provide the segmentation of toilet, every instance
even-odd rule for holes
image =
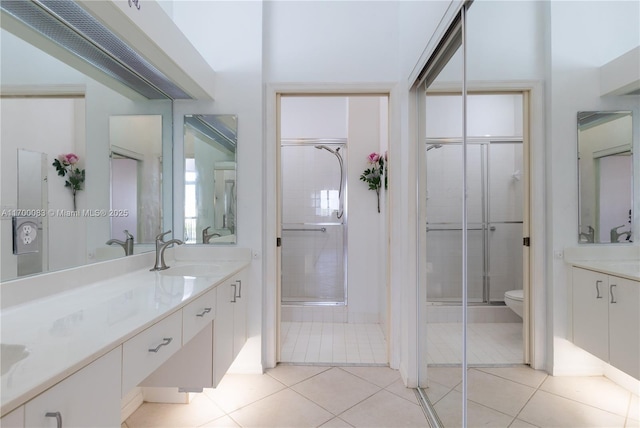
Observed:
[[[505,304],[519,316],[522,318],[523,316],[523,289],[517,290],[512,290],[505,292],[504,298]]]

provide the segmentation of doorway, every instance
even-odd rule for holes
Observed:
[[[278,362],[303,363],[387,365],[386,314],[386,216],[384,189],[381,213],[377,212],[376,197],[359,178],[368,165],[367,156],[371,153],[385,154],[388,138],[388,97],[376,95],[287,95],[279,96],[277,171],[278,175],[279,280],[278,291]],[[372,239],[372,229],[379,231]]]
[[[526,123],[523,93],[469,93],[467,99],[470,119],[466,141],[467,174],[467,260],[466,315],[468,344],[467,360],[470,365],[498,365],[521,364],[525,362],[526,322],[523,308],[529,302],[526,293],[528,276],[524,264],[523,236],[528,236],[525,207],[528,180],[525,162],[529,144],[524,132]],[[459,94],[428,93],[426,99],[427,127],[424,169],[426,233],[424,253],[426,297],[426,352],[424,365],[449,365],[462,363],[462,355],[459,351],[463,330],[461,267],[462,263],[462,219],[461,204],[463,167],[460,161],[464,148],[456,129],[447,130],[440,118],[452,113],[448,107],[458,105]],[[482,112],[491,112],[489,118]]]

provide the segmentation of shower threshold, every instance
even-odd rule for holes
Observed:
[[[286,301],[282,301],[281,304],[283,306],[346,306],[346,302],[326,301],[315,301],[293,300],[288,300]]]

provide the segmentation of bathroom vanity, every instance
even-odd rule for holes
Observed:
[[[1,426],[121,426],[121,399],[138,385],[182,388],[187,392],[217,385],[246,341],[246,269],[250,262],[250,251],[236,248],[232,251],[233,259],[192,247],[181,252],[181,257],[172,257],[169,270],[151,273],[152,254],[143,254],[125,262],[137,268],[118,275],[105,275],[105,279],[93,281],[35,299],[9,298],[18,304],[2,307],[2,327]],[[120,273],[124,260],[117,260],[51,274],[51,280],[73,282],[73,277],[90,268]],[[96,274],[84,272],[89,279]]]
[[[605,362],[636,379],[640,379],[640,336],[638,332],[640,325],[640,259],[599,260],[573,260],[569,262],[571,267],[573,343]]]

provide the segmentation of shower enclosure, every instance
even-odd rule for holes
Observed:
[[[523,222],[522,185],[523,145],[521,139],[493,138],[469,138],[467,147],[468,205],[468,303],[490,304],[504,301],[504,292],[522,288],[522,232]],[[426,250],[427,262],[427,300],[432,303],[459,304],[462,298],[460,268],[463,259],[460,244],[462,239],[461,160],[463,147],[460,141],[455,139],[428,139],[426,148],[427,228]]]
[[[346,215],[345,208],[346,186],[345,157],[346,139],[297,139],[281,141],[282,235],[281,302],[285,305],[346,305],[347,296],[346,291]]]

